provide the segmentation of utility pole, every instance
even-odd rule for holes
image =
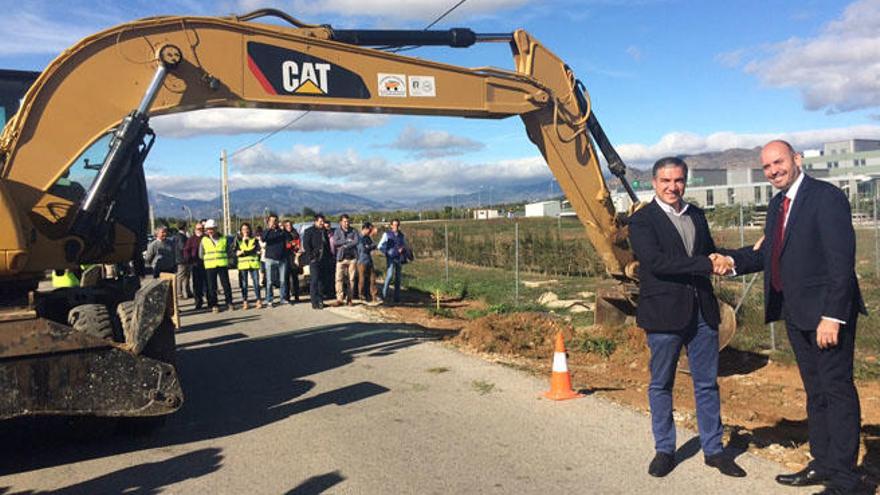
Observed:
[[[192,228],[193,220],[193,216],[191,210],[188,206],[184,205],[182,205],[182,209],[187,213],[188,217],[188,225],[191,229]]]
[[[873,184],[874,193],[873,204],[874,247],[875,277],[880,278],[880,227],[878,227],[878,196],[877,183],[876,180]]]
[[[222,149],[220,158],[221,164],[221,191],[222,201],[223,231],[226,236],[231,232],[231,219],[228,184],[228,163],[226,150]]]
[[[449,283],[449,240],[448,227],[448,223],[444,224],[445,254],[445,279],[447,286]]]
[[[149,234],[155,234],[156,228],[155,221],[155,217],[153,205],[152,203],[149,203],[149,216],[150,230]]]

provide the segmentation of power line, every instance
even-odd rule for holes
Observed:
[[[459,0],[458,2],[426,26],[423,30],[426,31],[428,30],[442,20],[467,1],[468,0]],[[415,49],[421,46],[416,45],[414,46],[409,46],[399,47],[390,51],[392,53],[397,53],[403,51],[407,51]]]
[[[263,142],[278,133],[288,128],[303,118],[311,112],[311,110],[307,110],[302,113],[291,120],[289,122],[267,134],[256,141],[244,147],[237,150],[229,155],[229,159]]]
[[[460,6],[466,2],[466,0],[460,0],[458,3],[449,9],[428,25],[424,30],[428,30],[443,19],[450,14]]]

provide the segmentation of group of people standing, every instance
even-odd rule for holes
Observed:
[[[333,229],[324,216],[319,214],[314,217],[314,223],[303,232],[302,257],[309,267],[310,277],[310,298],[313,309],[323,309],[325,299],[335,298],[336,305],[351,304],[354,299],[378,302],[372,253],[377,250],[385,255],[387,268],[382,293],[382,300],[396,303],[400,301],[400,277],[402,264],[412,259],[411,252],[397,218],[391,221],[389,230],[385,232],[377,245],[372,238],[378,232],[370,222],[364,222],[359,233],[351,224],[350,216],[343,214],[340,219],[338,228]]]
[[[279,288],[279,304],[285,305],[300,301],[299,275],[304,273],[304,267],[309,266],[310,300],[313,308],[322,309],[327,298],[340,305],[360,299],[366,302],[379,303],[372,253],[377,250],[385,255],[388,266],[382,292],[382,301],[400,302],[401,266],[413,257],[400,226],[400,221],[395,219],[378,244],[373,239],[378,230],[369,222],[364,222],[359,231],[352,227],[349,215],[341,215],[338,228],[334,229],[323,214],[315,215],[313,224],[305,228],[302,237],[290,221],[279,222],[278,215],[268,215],[265,227],[252,228],[250,224],[244,222],[235,236],[222,235],[213,219],[197,222],[191,236],[187,236],[185,223],[179,224],[177,232],[172,234],[166,226],[157,229],[154,240],[147,247],[144,261],[155,278],[162,273],[176,273],[178,298],[194,298],[197,311],[206,304],[214,312],[219,312],[218,295],[222,289],[226,308],[235,309],[228,270],[237,269],[243,309],[251,308],[250,291],[254,293],[253,305],[258,308],[275,306],[274,289]]]

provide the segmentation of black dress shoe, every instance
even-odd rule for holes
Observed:
[[[649,475],[656,477],[664,477],[670,473],[675,467],[675,460],[672,454],[657,452],[650,464],[648,470]]]
[[[733,458],[732,458],[722,453],[705,457],[705,465],[716,468],[724,475],[734,477],[746,477],[747,475],[746,471],[736,464]]]
[[[779,475],[775,478],[778,483],[788,486],[809,486],[822,484],[828,480],[827,476],[821,474],[815,470],[809,467],[795,473]]]

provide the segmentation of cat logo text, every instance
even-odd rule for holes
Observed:
[[[328,76],[331,70],[331,65],[328,63],[317,63],[305,62],[298,64],[297,62],[288,60],[282,63],[282,78],[284,90],[290,93],[301,94],[324,95],[328,94]]]

